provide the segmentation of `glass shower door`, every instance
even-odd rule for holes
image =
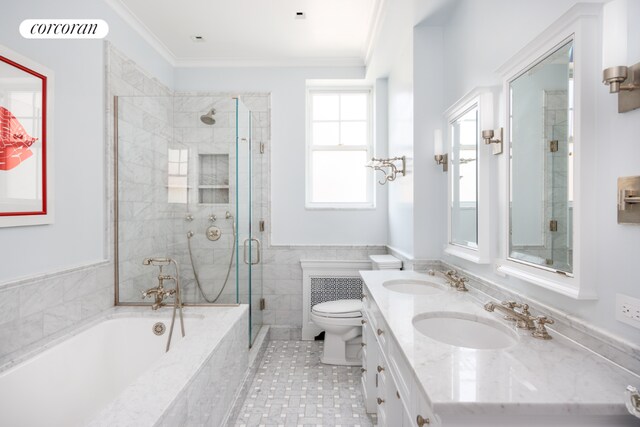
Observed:
[[[254,170],[254,161],[259,152],[254,146],[254,141],[252,137],[252,113],[239,98],[236,98],[236,209],[235,215],[237,228],[236,243],[236,295],[238,303],[249,304],[250,309],[249,340],[251,346],[262,324],[261,304],[262,292],[262,265],[261,260],[262,250],[258,232],[260,202],[258,193],[254,191],[259,181]]]

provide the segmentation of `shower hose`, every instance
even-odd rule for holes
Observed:
[[[188,250],[192,268],[197,287],[204,300],[208,303],[216,303],[220,297],[226,286],[230,275],[231,268],[233,263],[234,255],[236,247],[236,234],[235,221],[233,217],[231,217],[232,221],[233,239],[233,246],[230,257],[229,262],[228,268],[224,282],[222,287],[214,299],[210,300],[206,295],[201,285],[196,269],[195,264],[192,253],[191,242],[191,238],[194,233],[188,233],[187,236]]]

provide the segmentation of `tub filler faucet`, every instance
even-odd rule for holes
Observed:
[[[157,310],[167,304],[163,301],[169,297],[173,297],[173,311],[170,329],[167,342],[166,351],[169,352],[175,322],[176,312],[179,311],[182,337],[185,337],[185,332],[182,308],[182,303],[180,295],[179,268],[177,262],[170,258],[145,258],[142,265],[151,265],[159,267],[159,273],[157,277],[158,281],[158,286],[148,289],[142,293],[142,298],[153,297],[155,302],[151,305],[152,310]],[[172,264],[175,268],[175,276],[169,275],[163,273],[163,267]],[[168,289],[164,287],[164,281],[171,281],[175,283],[175,288]]]

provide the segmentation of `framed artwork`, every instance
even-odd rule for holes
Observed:
[[[51,150],[51,136],[52,94],[53,74],[46,68],[18,54],[0,46],[0,227],[48,224],[53,222],[53,194]]]

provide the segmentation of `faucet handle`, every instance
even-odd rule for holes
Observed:
[[[536,317],[536,324],[535,331],[531,333],[533,337],[540,339],[548,340],[552,338],[548,333],[546,329],[545,324],[553,324],[556,322],[552,319],[550,319],[543,315]]]
[[[508,301],[503,301],[502,300],[501,305],[511,310],[514,310],[516,308],[520,308],[522,304],[520,304],[515,301],[510,301],[512,300]],[[514,316],[508,314],[503,316],[504,319],[507,320],[513,321],[517,321],[518,319]]]

